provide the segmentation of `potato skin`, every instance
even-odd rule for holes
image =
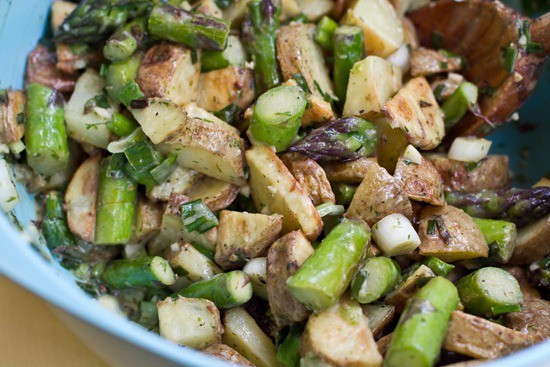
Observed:
[[[411,74],[413,77],[420,76],[427,76],[444,72],[450,72],[460,70],[462,66],[461,58],[457,57],[447,57],[439,51],[422,47],[411,51],[410,59],[411,67]]]
[[[482,233],[471,217],[462,210],[452,206],[448,205],[442,207],[428,206],[421,212],[418,233],[422,243],[419,245],[420,255],[427,256],[433,256],[447,262],[451,262],[481,257],[487,257],[489,250],[488,245]],[[444,230],[440,230],[440,226],[436,226],[433,234],[428,234],[428,227],[431,220],[439,220]]]
[[[502,188],[507,185],[509,178],[508,156],[504,155],[490,155],[471,168],[463,162],[453,160],[442,155],[436,154],[429,154],[425,157],[431,162],[442,177],[445,191],[478,192],[485,189],[490,190]]]
[[[550,339],[550,302],[542,299],[533,298],[531,299],[525,299],[522,303],[522,311],[509,313],[504,316],[504,325],[508,327],[524,334],[530,335],[535,338],[537,342]]]
[[[199,97],[197,101],[198,106],[208,111],[218,111],[235,102],[241,110],[248,107],[254,99],[255,93],[252,69],[230,66],[225,68],[201,74]]]
[[[291,294],[286,285],[287,279],[294,274],[303,263],[313,254],[314,250],[310,243],[301,231],[297,230],[289,233],[277,240],[270,248],[268,252],[266,265],[267,283],[267,290],[269,303],[273,316],[278,327],[281,327],[303,321],[309,316],[310,312],[298,301]]]
[[[19,114],[24,113],[25,103],[25,97],[22,91],[7,89],[4,96],[0,95],[0,144],[7,144],[14,143],[22,139],[25,129],[25,124],[17,121]]]
[[[413,200],[422,201],[434,205],[441,206],[445,204],[443,193],[443,182],[441,177],[431,162],[424,158],[419,165],[413,162],[407,162],[403,157],[399,157],[396,167],[394,177],[403,183],[404,189],[409,198]]]
[[[57,90],[64,93],[69,93],[73,91],[75,86],[78,75],[74,74],[66,74],[56,68],[56,52],[48,50],[48,48],[42,45],[39,45],[28,55],[25,79],[25,84],[38,83]]]
[[[312,201],[313,205],[317,206],[327,202],[335,203],[335,196],[331,188],[330,184],[324,171],[320,165],[312,159],[297,153],[288,153],[281,156],[281,159],[297,181],[306,192]]]
[[[243,356],[235,350],[225,344],[217,344],[207,347],[201,351],[206,354],[225,361],[232,365],[248,367],[256,367]]]
[[[366,176],[368,172],[371,163],[376,163],[376,158],[360,158],[356,160],[348,162],[328,162],[323,164],[322,166],[325,171],[327,178],[331,181],[339,182],[349,184],[360,184]]]
[[[204,203],[208,206],[211,211],[217,212],[229,206],[235,199],[239,193],[240,187],[231,183],[218,180],[207,176],[203,176],[193,184],[187,193],[191,200],[202,199]]]
[[[359,186],[355,194],[345,215],[346,218],[358,218],[364,220],[369,226],[373,226],[377,221],[392,213],[401,213],[411,220],[413,214],[411,204],[403,189],[403,185],[393,177],[383,168],[373,161],[369,161],[365,174],[365,178]]]
[[[518,234],[515,248],[509,263],[516,265],[527,265],[550,254],[550,241],[548,240],[550,237],[550,215],[547,216],[518,230]]]

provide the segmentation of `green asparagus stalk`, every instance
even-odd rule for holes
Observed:
[[[465,311],[478,316],[489,317],[494,317],[502,314],[521,310],[520,304],[523,300],[522,292],[516,279],[506,271],[502,269],[494,267],[484,267],[460,279],[456,284],[461,300],[465,307]]]
[[[253,292],[253,288],[247,275],[243,271],[237,270],[232,272],[218,274],[211,278],[199,281],[177,292],[177,295],[181,295],[188,298],[203,298],[212,301],[219,308],[226,309],[239,306],[247,302],[251,299]]]
[[[459,86],[447,100],[443,103],[442,108],[445,118],[445,127],[448,129],[457,123],[466,113],[469,109],[477,103],[478,93],[478,88],[475,84],[468,82],[462,82]]]
[[[141,301],[140,306],[140,314],[139,318],[137,322],[144,327],[149,330],[151,330],[158,326],[158,312],[157,308],[156,303],[151,302],[147,301]]]
[[[108,39],[103,49],[104,56],[109,60],[115,62],[119,62],[127,60],[141,45],[145,37],[146,27],[146,22],[145,18],[140,18],[131,22],[116,30],[114,34]]]
[[[63,96],[55,90],[49,88],[33,82],[26,87],[26,116],[25,139],[27,162],[35,172],[46,176],[50,176],[64,170],[67,166],[69,161],[68,138],[65,126],[63,105],[64,105]]]
[[[280,25],[279,16],[281,10],[270,0],[253,0],[248,2],[249,16],[243,23],[242,35],[251,57],[254,63],[254,77],[256,90],[262,93],[276,86],[281,83],[282,79],[279,66],[276,55],[276,33]]]
[[[496,190],[486,190],[476,193],[452,192],[446,193],[445,198],[448,204],[461,208],[470,215],[477,218],[498,219],[513,222],[520,227],[535,221],[545,216],[550,213],[550,187],[536,187],[523,189],[515,188]]]
[[[107,128],[112,132],[118,136],[123,137],[128,135],[135,131],[139,126],[139,125],[136,121],[125,116],[115,111],[111,120],[107,124]]]
[[[323,240],[313,255],[307,259],[294,275],[287,280],[287,286],[292,295],[309,309],[317,311],[325,309],[335,304],[349,285],[360,262],[364,256],[370,240],[370,231],[367,225],[361,221],[344,219],[341,223],[336,226]]]
[[[339,161],[343,162],[355,160],[359,158],[371,155],[374,151],[377,139],[376,134],[376,125],[361,118],[357,117],[345,117],[331,122],[310,132],[306,137],[291,147],[288,150],[304,154],[317,161]]]
[[[327,16],[323,16],[319,22],[318,21],[316,32],[315,39],[319,45],[321,45],[325,50],[332,51],[333,49],[333,37],[336,30],[339,24],[331,18]]]
[[[132,237],[133,228],[137,195],[137,186],[134,180],[128,177],[124,171],[124,167],[125,159],[123,154],[114,154],[102,160],[101,165],[98,191],[97,196],[97,210],[95,238],[94,243],[97,245],[107,245],[126,244]]]
[[[255,139],[275,147],[277,152],[285,150],[291,145],[301,125],[301,119],[307,104],[307,100],[301,88],[294,86],[280,86],[269,90],[260,96],[257,101],[254,110],[250,123],[250,132]]]
[[[548,256],[535,262],[529,267],[530,279],[535,286],[540,290],[542,295],[544,299],[547,299],[550,294],[550,256]]]
[[[136,52],[131,57],[124,61],[110,64],[105,71],[106,85],[106,89],[109,95],[113,99],[118,100],[119,95],[128,84],[133,81],[136,76],[143,57],[143,52]]]
[[[513,223],[501,220],[484,219],[478,218],[473,218],[474,222],[478,225],[486,240],[489,245],[490,250],[489,255],[489,259],[502,263],[507,263],[512,255],[515,248],[517,235],[516,225]]]
[[[221,51],[225,49],[230,28],[230,22],[226,20],[212,17],[199,13],[193,13],[167,4],[163,5],[159,4],[154,6],[150,14],[148,24],[148,30],[152,37],[171,41],[181,43],[193,48],[198,48],[209,50]]]
[[[135,100],[139,100],[145,97],[138,84],[133,80],[126,84],[118,94],[117,98],[122,104],[128,108],[132,106],[132,102]]]
[[[362,266],[358,270],[353,279],[351,285],[351,292],[352,298],[363,304],[367,304],[375,301],[389,292],[401,281],[401,270],[398,264],[390,258],[381,256],[366,259]]]
[[[457,308],[459,300],[456,287],[449,281],[441,277],[437,277],[432,279],[412,297],[408,301],[394,332],[392,340],[384,360],[384,367],[430,367],[435,365],[447,331],[448,325],[452,312]]]
[[[202,51],[200,60],[201,64],[201,73],[224,68],[230,66],[243,66],[246,58],[244,48],[240,40],[237,36],[229,35],[226,48],[222,51],[212,51],[206,50]]]
[[[115,289],[120,289],[134,287],[162,287],[166,285],[170,285],[174,283],[176,278],[167,260],[155,255],[154,257],[143,257],[131,259],[122,259],[114,260],[106,266],[101,278],[107,285]]]
[[[336,201],[337,204],[345,206],[349,205],[358,187],[355,186],[337,182],[332,184],[332,188],[335,195]]]
[[[224,9],[230,7],[234,2],[234,0],[214,0],[214,1],[219,8]]]
[[[363,58],[363,52],[364,36],[363,31],[360,27],[354,26],[341,26],[336,29],[333,38],[334,48],[333,81],[334,79],[335,92],[339,100],[340,105],[343,106],[346,98],[347,86],[348,86],[350,71],[355,63]]]
[[[46,210],[44,218],[42,222],[42,232],[49,248],[54,249],[61,246],[70,246],[74,245],[76,241],[74,236],[68,227],[66,218],[66,214],[63,208],[63,199],[60,193],[56,191],[52,191],[46,195],[45,202],[46,206]]]
[[[143,16],[149,11],[151,4],[151,0],[82,0],[76,8],[67,17],[56,32],[54,39],[57,42],[72,43],[93,43],[101,41],[108,37],[114,30],[123,25],[128,21],[137,17]]]
[[[299,324],[294,324],[288,328],[288,332],[277,346],[276,356],[277,366],[280,367],[300,367],[300,338],[303,331],[303,325]],[[282,331],[278,332],[281,333]]]
[[[455,267],[455,266],[451,264],[449,264],[435,257],[429,256],[424,259],[423,264],[432,270],[435,275],[444,277],[447,276]]]

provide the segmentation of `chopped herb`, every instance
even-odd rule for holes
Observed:
[[[437,219],[433,219],[428,221],[427,230],[427,235],[435,235],[436,228],[437,226]]]
[[[484,160],[481,160],[477,162],[471,162],[465,163],[465,167],[468,172],[474,171],[474,170],[478,169],[481,165],[483,161]]]
[[[448,69],[448,62],[444,61],[441,61],[440,64],[440,68],[443,69]]]
[[[445,88],[445,86],[444,84],[440,84],[435,88],[434,93],[435,98],[439,101],[441,100],[441,95]]]
[[[432,48],[436,49],[440,49],[443,41],[443,36],[441,32],[437,31],[433,31],[432,34],[432,40],[431,38],[432,44]]]
[[[503,60],[504,64],[504,68],[506,72],[510,73],[514,72],[514,69],[518,51],[516,44],[512,44],[508,47],[506,47],[502,49]]]
[[[334,98],[332,98],[329,94],[324,92],[317,81],[314,81],[315,86],[316,88],[322,96],[325,101],[329,103],[330,103],[334,102]]]
[[[20,125],[24,124],[26,121],[26,115],[22,112],[18,114],[17,113],[16,120],[17,124]]]
[[[295,73],[294,75],[293,73],[293,77],[297,83],[300,88],[305,92],[309,94],[313,94],[312,93],[303,74],[299,73]]]
[[[192,64],[196,64],[198,60],[197,53],[196,49],[192,48],[191,49],[191,58]]]

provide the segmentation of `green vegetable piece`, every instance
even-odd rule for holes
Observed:
[[[351,285],[351,290],[352,298],[363,304],[367,304],[376,301],[389,292],[394,289],[401,279],[401,270],[398,264],[394,261],[387,257],[380,256],[366,259],[362,266],[358,270],[353,279]]]
[[[112,132],[118,136],[123,137],[128,135],[135,131],[140,125],[134,120],[130,119],[119,113],[115,112],[111,120],[107,124],[107,128]]]
[[[511,222],[501,220],[497,220],[477,218],[473,218],[474,222],[478,225],[486,240],[489,245],[489,259],[495,261],[506,264],[511,257],[515,248],[517,235],[516,225]]]
[[[454,265],[450,264],[447,263],[435,257],[429,256],[423,261],[423,264],[430,268],[437,276],[442,276],[444,277],[448,275],[455,267]]]
[[[103,53],[106,58],[111,61],[116,62],[127,60],[140,46],[145,36],[146,28],[146,21],[144,17],[131,22],[116,30],[107,41],[103,49]]]
[[[300,367],[300,338],[303,331],[303,325],[299,324],[295,324],[287,328],[288,332],[281,342],[277,345],[276,358],[278,367]]]
[[[477,103],[478,95],[478,88],[475,84],[468,82],[462,82],[459,86],[447,100],[443,103],[442,107],[445,117],[445,126],[447,129],[453,126],[464,116],[469,109]]]
[[[193,201],[182,204],[181,209],[181,213],[183,224],[188,232],[192,232],[195,231],[201,234],[217,226],[219,223],[217,218],[201,199],[198,199]]]
[[[327,16],[323,16],[319,22],[318,22],[315,36],[315,40],[320,46],[329,51],[333,51],[333,37],[335,32],[338,27],[338,23],[331,18]]]
[[[44,218],[42,222],[42,232],[49,248],[54,249],[61,246],[65,247],[74,245],[76,243],[76,239],[68,227],[66,219],[66,214],[63,207],[63,199],[61,194],[56,191],[52,191],[46,195],[45,202],[46,210]]]
[[[166,285],[170,285],[174,283],[176,278],[167,260],[155,255],[154,257],[142,257],[131,259],[124,259],[114,260],[106,266],[101,278],[107,285],[115,289],[119,289],[135,287],[162,287]]]
[[[363,58],[363,52],[364,36],[363,31],[360,27],[354,26],[341,26],[336,29],[333,36],[334,50],[333,79],[334,80],[335,92],[339,100],[340,105],[343,106],[345,101],[350,72],[354,64]]]

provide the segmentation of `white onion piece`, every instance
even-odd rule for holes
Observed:
[[[491,141],[482,138],[478,138],[458,137],[453,142],[449,150],[448,155],[449,158],[455,160],[465,162],[478,162],[487,156],[492,143]]]
[[[413,163],[420,164],[422,163],[422,156],[420,152],[413,146],[412,145],[408,145],[405,150],[403,154],[403,159],[409,161]]]
[[[392,64],[401,68],[403,73],[406,73],[410,68],[410,51],[408,45],[404,44],[398,49],[393,53],[385,59]]]
[[[383,218],[374,225],[372,231],[373,238],[380,249],[388,256],[395,256],[409,253],[415,249],[420,245],[420,238],[410,222],[404,215],[398,213],[394,213]]]
[[[19,202],[19,196],[11,175],[11,170],[8,164],[4,159],[0,159],[0,208],[5,212],[10,212]]]
[[[267,289],[266,264],[266,257],[262,257],[258,258],[254,258],[247,263],[243,269],[243,272],[247,274],[251,282],[253,287],[253,291],[255,295],[265,300],[268,300]]]

